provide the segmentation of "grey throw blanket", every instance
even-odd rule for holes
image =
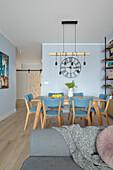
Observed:
[[[98,127],[92,126],[88,126],[84,128],[81,128],[78,124],[76,125],[67,126],[63,126],[60,128],[54,127],[64,138],[69,148],[71,156],[72,156],[74,161],[82,168],[85,170],[111,170],[102,160],[97,152],[96,145],[96,140],[99,133],[105,128],[104,126]]]

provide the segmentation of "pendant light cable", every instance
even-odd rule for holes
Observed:
[[[64,52],[64,23],[63,25],[63,54]]]
[[[75,25],[75,54],[76,52],[76,23]]]

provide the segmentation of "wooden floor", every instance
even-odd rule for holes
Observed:
[[[34,114],[32,117],[30,125],[27,128],[25,132],[24,131],[24,125],[26,113],[26,109],[25,105],[24,100],[18,100],[17,103],[17,109],[16,113],[13,114],[4,120],[0,122],[0,170],[19,170],[23,162],[29,155],[29,151],[30,135],[32,131],[33,124],[34,118]],[[47,128],[49,128],[53,126],[58,126],[58,123],[56,119],[52,119],[49,126],[47,124]],[[64,123],[67,125],[69,125],[69,121],[67,119],[68,115],[66,114],[64,114]],[[83,127],[84,127],[84,121],[79,119],[75,121],[78,123]],[[98,126],[97,120],[95,115],[94,125]],[[109,118],[110,122],[110,124],[113,124],[113,119],[111,118]],[[106,126],[106,121],[104,117],[104,123]],[[38,124],[37,128],[40,128],[40,125]]]

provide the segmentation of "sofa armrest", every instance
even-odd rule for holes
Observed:
[[[35,129],[37,130],[33,130],[30,137],[30,156],[70,156],[69,148],[68,147],[64,139],[61,134],[54,129]]]

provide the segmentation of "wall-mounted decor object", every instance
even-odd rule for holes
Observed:
[[[84,60],[83,65],[85,66],[86,64],[85,57],[91,54],[88,52],[76,52],[76,26],[78,23],[78,21],[62,21],[61,23],[63,26],[63,52],[50,53],[50,56],[56,56],[55,66],[59,65],[58,64],[58,62],[57,57],[60,56],[60,68],[59,75],[62,75],[68,78],[73,78],[75,77],[80,73],[81,69],[81,64],[77,57],[79,56],[83,56],[84,58]],[[64,25],[68,25],[66,24],[74,24],[75,26],[75,50],[72,52],[65,52],[64,47]],[[63,59],[62,61],[62,57],[63,55]]]
[[[8,56],[5,54],[1,52],[0,53],[0,89],[9,88],[9,56]]]

